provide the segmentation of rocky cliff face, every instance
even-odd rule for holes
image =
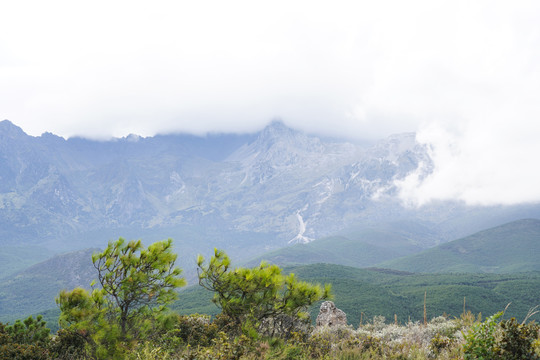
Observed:
[[[205,139],[185,135],[150,138],[130,137],[103,142],[75,139],[65,140],[50,134],[32,138],[10,122],[4,120],[0,127],[0,219],[4,226],[3,242],[11,237],[46,236],[87,230],[97,227],[126,226],[148,227],[173,226],[179,223],[199,224],[224,223],[233,231],[278,232],[287,241],[308,241],[330,230],[325,224],[333,223],[332,230],[343,226],[342,216],[354,216],[377,191],[385,190],[396,176],[403,176],[416,166],[416,157],[422,150],[415,147],[413,135],[396,136],[368,150],[347,142],[327,142],[289,128],[277,121],[239,145],[238,137]],[[222,159],[216,159],[214,147],[221,147],[230,154]]]
[[[127,229],[136,232],[185,227],[202,236],[217,236],[225,243],[234,243],[240,236],[263,234],[273,240],[263,246],[276,246],[297,242],[306,242],[360,224],[368,225],[416,220],[425,226],[438,225],[465,212],[455,204],[442,204],[420,210],[404,208],[396,198],[395,180],[402,179],[422,162],[427,172],[431,171],[431,161],[425,148],[416,142],[414,134],[394,135],[371,146],[362,146],[344,141],[329,141],[291,129],[279,122],[273,122],[259,133],[248,135],[212,135],[205,137],[185,135],[172,135],[143,138],[134,135],[108,141],[94,141],[76,138],[66,140],[48,133],[38,137],[27,136],[20,128],[5,120],[0,125],[0,244],[52,240],[68,242],[79,234],[95,232],[98,237],[111,228]]]

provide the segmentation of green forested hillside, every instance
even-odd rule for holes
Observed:
[[[397,314],[398,322],[405,323],[409,320],[418,321],[423,319],[423,305],[424,293],[427,293],[427,314],[429,319],[444,314],[457,317],[463,312],[464,298],[466,311],[489,315],[503,310],[510,302],[506,317],[516,316],[521,321],[530,308],[539,304],[540,282],[540,272],[513,274],[417,274],[384,269],[365,269],[329,264],[312,264],[285,268],[285,272],[294,272],[299,279],[315,283],[332,283],[335,304],[346,312],[350,324],[357,326],[363,317],[363,322],[377,315],[383,315],[391,322]],[[216,315],[219,311],[211,301],[213,293],[194,285],[180,292],[179,300],[173,304],[172,309],[183,314],[201,313]],[[40,288],[47,301],[40,305],[41,309],[36,308],[30,312],[14,316],[17,307],[5,308],[6,301],[2,303],[2,309],[7,309],[2,316],[3,321],[12,321],[30,314],[45,313],[50,327],[56,329],[55,324],[59,311],[42,311],[46,309],[55,308],[54,297],[58,294],[45,291],[46,281]],[[311,309],[312,321],[317,317],[319,303]],[[535,319],[539,321],[540,317],[537,313]]]
[[[331,283],[334,290],[336,304],[348,314],[350,324],[357,325],[363,312],[365,318],[381,315],[393,319],[395,313],[401,322],[423,319],[423,295],[427,291],[427,310],[429,318],[446,313],[457,317],[463,310],[464,297],[466,309],[476,313],[491,314],[501,310],[512,301],[508,314],[522,319],[530,308],[539,304],[540,282],[540,271],[517,273],[526,270],[539,270],[537,255],[540,251],[540,220],[521,220],[474,234],[466,238],[451,242],[417,255],[385,263],[385,268],[391,266],[398,270],[364,269],[340,265],[320,264],[303,265],[302,262],[332,261],[359,266],[374,258],[380,258],[392,254],[390,250],[343,236],[323,239],[304,245],[297,245],[265,255],[264,259],[286,266],[285,270],[297,274],[299,278],[310,282]],[[53,258],[0,280],[0,321],[9,321],[56,307],[54,299],[62,288],[71,289],[77,286],[88,286],[96,274],[91,262],[92,249]],[[211,302],[211,294],[195,285],[181,292],[180,299],[173,307],[184,314],[199,313],[214,314],[218,311]],[[407,238],[393,238],[398,243],[407,243]],[[490,274],[486,272],[506,272],[506,274]],[[314,315],[319,311],[315,308],[311,310]],[[256,258],[249,265],[261,260]],[[190,277],[189,282],[194,284],[194,279]]]
[[[95,249],[88,249],[57,256],[32,266],[23,271],[14,274],[0,281],[0,321],[16,317],[20,318],[25,316],[55,307],[55,298],[61,289],[71,289],[78,286],[89,287],[91,281],[96,278],[96,273],[91,260],[91,256]]]
[[[363,312],[363,319],[370,319],[374,316],[381,315],[393,320],[395,313],[402,324],[410,320],[421,320],[423,316],[423,305],[424,293],[427,292],[427,314],[429,318],[445,314],[458,317],[463,311],[463,303],[465,297],[465,309],[474,313],[492,314],[503,310],[508,303],[512,303],[508,309],[507,316],[515,316],[519,319],[523,319],[530,308],[538,304],[537,294],[540,293],[540,272],[535,272],[509,275],[487,274],[417,274],[381,269],[364,269],[328,264],[314,264],[302,266],[288,267],[286,271],[293,272],[302,280],[321,283],[332,283],[335,304],[347,313],[349,323],[358,326]],[[183,313],[202,313],[215,314],[219,311],[211,302],[212,294],[203,289],[193,287],[181,293],[173,308]],[[317,316],[319,303],[311,309],[312,319]]]
[[[7,247],[6,256],[9,260],[6,266],[13,270],[4,277],[0,277],[0,321],[9,321],[42,311],[56,306],[54,299],[61,289],[71,289],[77,286],[88,287],[92,281],[98,276],[91,260],[91,255],[97,248],[75,251],[52,257],[38,263],[39,248],[35,253],[29,251],[28,259],[19,260],[24,254],[24,248],[15,248]],[[180,254],[177,263],[183,270],[188,283],[193,284],[196,280],[196,264],[195,260],[198,253],[195,243],[198,243],[199,249],[205,249],[204,254],[211,253],[214,246],[229,250],[236,251],[225,244],[223,238],[218,236],[218,230],[211,230],[216,233],[210,246],[210,240],[205,239],[192,227],[186,226],[168,230],[182,233],[186,239],[195,239],[191,241],[185,240],[175,243],[175,250]],[[253,233],[237,232],[237,243],[242,245],[244,259],[252,256],[256,251],[252,243],[262,243],[267,239],[261,236],[257,237]],[[156,231],[151,237],[149,233],[143,233],[150,239],[167,238],[161,231]],[[83,242],[99,235],[89,233],[86,237],[76,240]],[[136,234],[124,231],[128,233],[128,238],[136,238]],[[18,255],[12,259],[8,257],[13,253]],[[2,254],[0,254],[0,267],[2,264]],[[41,252],[50,256],[49,252]]]
[[[457,273],[461,272],[486,273],[511,273],[527,271],[536,271],[540,270],[540,226],[540,219],[525,219],[516,221],[476,233],[470,236],[443,244],[415,255],[384,262],[377,266],[412,272],[433,273]]]

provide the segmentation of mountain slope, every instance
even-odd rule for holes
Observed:
[[[54,257],[0,280],[0,318],[29,315],[44,310],[56,307],[55,298],[62,289],[70,290],[78,286],[88,288],[92,280],[97,279],[97,274],[91,260],[91,254],[98,249],[87,249]]]
[[[39,137],[30,137],[7,120],[0,123],[0,244],[11,244],[52,242],[51,246],[68,245],[72,236],[97,229],[136,228],[172,228],[180,225],[199,226],[201,233],[208,227],[216,226],[229,232],[252,232],[277,234],[276,242],[281,245],[292,239],[304,242],[343,228],[346,219],[355,218],[370,201],[371,194],[392,182],[395,175],[403,176],[415,168],[416,156],[400,164],[400,152],[407,153],[412,146],[419,155],[422,149],[414,143],[414,135],[395,137],[368,150],[347,142],[327,141],[289,128],[279,122],[272,123],[259,133],[241,136],[221,134],[202,137],[187,135],[165,135],[142,139],[134,135],[108,141],[96,141],[74,138],[68,140],[46,133]],[[346,192],[358,198],[350,203],[340,201]],[[387,175],[385,179],[372,180],[369,186],[361,179]]]
[[[373,264],[372,258],[379,261],[437,245],[494,225],[526,217],[540,217],[540,205],[474,208],[451,202],[436,203],[419,209],[404,207],[399,199],[396,181],[404,178],[421,163],[427,175],[433,166],[426,147],[416,142],[414,133],[394,135],[368,146],[337,139],[326,139],[289,128],[280,122],[273,122],[257,133],[244,135],[212,134],[204,137],[182,134],[160,135],[146,138],[130,135],[124,138],[99,141],[76,138],[64,139],[49,133],[36,137],[29,136],[9,121],[1,121],[0,129],[0,246],[40,246],[57,253],[92,247],[104,247],[107,242],[121,236],[130,239],[142,238],[146,243],[170,237],[174,239],[180,256],[179,264],[190,273],[196,253],[209,254],[214,247],[224,248],[239,262],[288,245],[336,235],[368,243],[357,254],[358,261],[349,264]],[[367,237],[361,234],[372,231],[384,236]],[[368,262],[362,260],[363,251],[369,252]],[[399,229],[397,237],[383,235]],[[343,245],[342,253],[353,251],[351,247]],[[380,247],[391,250],[381,252]]]
[[[418,239],[422,233],[420,229],[416,229],[415,238],[410,238],[411,234],[406,229],[405,224],[401,224],[401,229],[394,224],[381,224],[381,228],[364,228],[360,230],[351,229],[341,232],[345,235],[325,237],[305,244],[297,244],[280,249],[265,253],[246,263],[253,266],[263,260],[283,266],[286,265],[326,263],[358,267],[369,267],[384,261],[397,258],[423,250],[416,242],[421,243]]]
[[[359,241],[355,241],[348,238],[335,236],[319,239],[306,244],[297,244],[267,253],[255,259],[248,262],[248,265],[253,265],[263,260],[282,266],[287,265],[322,263],[329,263],[360,267],[364,267],[371,266],[385,260],[399,257],[400,254],[384,248],[372,245]]]
[[[378,266],[405,271],[430,273],[435,272],[479,272],[508,273],[526,271],[540,270],[540,260],[538,256],[540,252],[540,219],[525,219],[509,223],[476,233],[470,236],[443,244],[415,255],[382,263]]]
[[[405,323],[410,319],[414,321],[422,320],[424,292],[427,292],[427,309],[428,317],[440,316],[444,313],[453,316],[459,316],[463,310],[463,302],[466,298],[466,309],[476,313],[490,314],[503,310],[508,303],[513,302],[506,314],[522,320],[530,308],[537,304],[537,296],[540,291],[540,272],[532,272],[516,274],[416,274],[385,269],[366,269],[330,264],[312,264],[299,266],[285,267],[284,272],[294,272],[299,280],[322,284],[327,283],[332,284],[335,304],[347,313],[349,323],[357,326],[362,315],[364,321],[378,315],[382,315],[389,319],[393,319],[396,313],[399,322]],[[97,276],[90,260],[91,249],[57,257],[50,261],[41,263],[27,270],[0,282],[0,321],[9,321],[55,308],[54,298],[62,288],[71,289],[76,286],[86,286]],[[196,285],[180,292],[178,301],[173,305],[173,309],[187,314],[194,313],[206,313],[215,314],[219,311],[211,301],[212,293]],[[318,303],[311,310],[313,320],[318,312]],[[50,319],[59,315],[56,310]],[[22,286],[26,283],[32,286]]]
[[[43,247],[29,246],[3,246],[0,255],[0,280],[14,273],[22,270],[41,261],[43,261],[54,255],[51,251]]]
[[[333,300],[338,307],[346,312],[349,325],[358,326],[362,317],[364,322],[378,315],[384,316],[391,322],[397,314],[398,323],[423,320],[423,310],[424,294],[427,293],[427,316],[431,318],[445,314],[458,317],[463,312],[464,298],[466,310],[474,313],[491,314],[501,311],[511,302],[504,317],[515,317],[521,321],[526,315],[529,309],[537,304],[537,295],[540,290],[540,272],[534,272],[519,274],[418,274],[380,269],[363,269],[331,264],[312,264],[285,268],[284,271],[294,273],[299,280],[315,283],[332,283]],[[183,313],[203,313],[216,314],[220,311],[211,302],[212,293],[199,287],[193,287],[180,293],[180,298],[172,308]],[[317,316],[319,303],[310,309],[312,320]],[[539,313],[533,319],[540,319]]]

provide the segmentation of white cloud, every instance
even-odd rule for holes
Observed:
[[[500,117],[488,117],[484,121],[471,121],[462,129],[454,132],[434,124],[421,130],[417,135],[417,140],[428,146],[435,166],[433,172],[425,178],[425,166],[421,166],[402,181],[396,182],[400,190],[400,196],[405,203],[420,206],[435,200],[451,200],[462,201],[469,205],[511,205],[521,203],[535,203],[540,201],[540,170],[537,165],[540,152],[540,143],[537,138],[540,133],[540,125],[522,127],[520,115],[527,116],[538,119],[538,113],[524,115],[517,111],[515,115],[502,122]]]
[[[422,205],[434,200],[457,200],[473,205],[513,204],[540,201],[540,169],[535,165],[540,151],[540,108],[537,97],[540,92],[540,69],[539,65],[540,28],[534,19],[539,14],[537,5],[528,8],[497,6],[489,10],[484,16],[472,17],[478,24],[467,27],[471,32],[463,32],[463,46],[459,42],[455,55],[451,55],[453,76],[448,77],[434,76],[433,81],[443,81],[440,91],[433,92],[442,98],[433,100],[433,118],[423,123],[418,130],[418,140],[431,148],[435,171],[425,179],[421,179],[422,168],[398,184],[401,189],[401,197],[405,202]]]
[[[422,182],[409,178],[402,188],[402,197],[418,204],[441,198],[458,198],[470,203],[537,201],[538,172],[534,166],[539,132],[540,54],[540,3],[533,1],[288,1],[257,2],[249,1],[96,1],[89,3],[56,0],[46,1],[23,1],[2,2],[0,29],[0,119],[8,118],[33,136],[48,131],[64,136],[81,135],[93,137],[124,136],[130,133],[149,135],[161,132],[255,131],[277,116],[296,128],[337,136],[376,138],[403,131],[419,131],[419,138],[433,146],[437,173]]]

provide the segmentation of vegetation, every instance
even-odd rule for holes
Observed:
[[[149,336],[131,344],[129,348],[122,349],[122,358],[155,360],[160,359],[178,360],[183,359],[242,359],[247,360],[280,359],[415,359],[419,360],[438,359],[481,359],[502,360],[525,359],[532,360],[540,358],[539,326],[535,322],[519,323],[514,319],[500,321],[502,312],[489,317],[484,321],[468,312],[457,318],[436,317],[427,323],[412,322],[402,325],[386,322],[384,317],[375,317],[355,329],[351,326],[321,327],[293,333],[289,339],[262,337],[255,339],[242,335],[233,335],[223,330],[227,319],[219,316],[213,320],[203,315],[168,315],[168,325],[156,330],[159,336]],[[76,333],[61,329],[55,338],[47,337],[17,336],[9,328],[0,323],[0,359],[89,359],[100,358],[84,351],[84,344]],[[23,327],[21,332],[31,333],[28,327]],[[118,343],[119,348],[124,344]]]
[[[298,281],[294,274],[283,275],[280,267],[262,262],[259,266],[251,268],[240,268],[230,269],[231,262],[228,256],[222,251],[216,249],[210,261],[206,265],[203,257],[199,256],[197,263],[199,267],[199,283],[202,287],[215,293],[213,301],[231,321],[233,328],[241,329],[247,335],[253,338],[257,338],[257,332],[263,332],[273,335],[280,335],[288,337],[293,330],[297,330],[308,316],[306,311],[309,306],[320,300],[330,298],[330,286],[321,287],[304,282]]]
[[[377,266],[411,272],[432,273],[513,273],[540,270],[540,264],[536,256],[540,251],[540,220],[534,219],[523,219],[485,230],[464,238],[448,242],[414,255],[382,263]]]
[[[186,285],[184,279],[179,276],[182,270],[174,266],[177,255],[172,252],[172,240],[157,242],[144,249],[140,241],[131,241],[127,243],[121,237],[118,241],[109,243],[108,247],[101,253],[93,254],[92,260],[98,272],[98,278],[101,288],[95,289],[91,293],[79,287],[71,291],[61,291],[57,299],[61,311],[60,324],[67,329],[79,334],[87,343],[93,356],[100,358],[122,358],[123,349],[118,347],[118,342],[129,348],[129,342],[139,341],[147,337],[153,332],[160,315],[164,314],[167,305],[177,298],[176,288]]]
[[[0,321],[10,321],[56,307],[54,299],[61,289],[71,289],[84,283],[89,289],[90,282],[96,277],[95,270],[92,264],[91,254],[99,249],[87,249],[56,256],[44,262],[32,266],[16,274],[0,280]]]
[[[364,270],[336,265],[310,265],[284,269],[264,262],[252,268],[231,267],[231,261],[223,251],[217,250],[207,263],[201,255],[198,260],[200,289],[180,292],[185,307],[194,310],[199,300],[203,308],[213,306],[216,316],[189,313],[181,315],[168,309],[178,295],[176,289],[185,284],[173,253],[171,240],[157,242],[144,249],[140,241],[119,241],[109,243],[104,251],[93,255],[92,260],[97,273],[98,287],[90,291],[80,288],[60,292],[57,298],[60,310],[60,328],[53,337],[41,316],[16,322],[12,325],[0,323],[0,359],[237,359],[249,360],[262,359],[489,359],[497,360],[540,359],[539,326],[532,319],[537,315],[533,308],[522,322],[508,317],[514,304],[504,313],[498,313],[483,320],[481,315],[475,316],[468,310],[471,306],[463,303],[457,316],[431,316],[431,321],[418,321],[417,312],[425,303],[429,314],[436,312],[444,292],[459,294],[462,289],[476,290],[478,297],[472,296],[472,302],[479,302],[484,291],[495,291],[499,294],[509,294],[534,283],[539,278],[528,274],[506,276],[489,274],[467,275],[420,275],[381,269]],[[330,288],[298,280],[297,276],[307,280],[318,279],[333,284],[337,291],[335,301],[358,326],[313,327],[308,320],[308,308],[315,309],[317,302],[330,297]],[[361,302],[370,297],[378,299],[380,307],[409,312],[407,321],[395,314],[388,323],[383,316],[374,316],[358,307],[350,309],[348,301],[362,293]],[[425,288],[429,289],[429,300],[422,304]],[[354,315],[359,313],[363,316],[358,320]]]
[[[453,317],[459,317],[464,308],[474,313],[494,314],[505,308],[506,304],[511,303],[505,314],[507,318],[513,317],[524,319],[529,309],[538,304],[538,293],[540,293],[540,273],[536,272],[516,274],[418,274],[380,269],[361,269],[330,264],[314,264],[282,268],[284,273],[294,273],[298,278],[311,283],[331,284],[334,301],[347,315],[349,324],[356,326],[361,322],[379,315],[393,320],[395,315],[400,324],[423,320],[423,309],[424,295],[427,291],[427,318],[433,318],[443,314]],[[196,285],[183,291],[181,300],[171,305],[172,309],[183,314],[197,313],[215,315],[221,311],[211,302],[212,294]],[[316,303],[308,309],[313,320],[318,313],[320,303]],[[540,321],[540,314],[535,314],[530,320]]]
[[[487,318],[484,322],[480,322],[473,324],[464,336],[465,342],[463,346],[464,356],[465,360],[476,359],[509,360],[527,359],[530,360],[540,359],[540,354],[538,348],[540,326],[535,323],[518,323],[515,318],[504,320],[498,323],[498,319],[503,315],[503,311]]]
[[[468,268],[459,264],[465,259],[495,258],[501,267],[498,271],[522,269],[524,264],[531,261],[538,265],[535,248],[538,244],[535,220],[521,220],[476,234],[468,248],[464,243],[462,247],[452,246],[453,251],[420,259],[410,263],[416,268],[437,271],[444,269],[449,259],[453,259],[455,269],[461,273],[435,275],[394,273],[387,277],[379,270],[370,270],[372,276],[364,276],[359,269],[351,271],[329,265],[316,265],[304,268],[297,266],[292,267],[289,262],[336,262],[342,258],[342,265],[354,265],[355,259],[361,259],[364,252],[374,258],[378,257],[361,244],[362,240],[377,239],[385,243],[395,237],[399,244],[413,230],[403,233],[390,229],[383,233],[373,233],[359,232],[340,239],[334,238],[337,242],[323,239],[304,245],[297,245],[275,253],[268,261],[283,267],[285,272],[293,272],[308,282],[333,283],[333,291],[338,301],[347,301],[347,310],[356,313],[365,312],[367,316],[383,315],[390,319],[396,312],[401,322],[408,321],[409,315],[414,320],[422,316],[423,293],[428,290],[428,316],[436,316],[444,312],[456,316],[461,313],[463,298],[467,297],[467,308],[474,312],[496,313],[510,301],[513,305],[509,310],[512,316],[522,318],[529,308],[537,304],[537,295],[540,291],[540,272],[518,273],[484,276],[462,273]],[[96,275],[88,250],[56,257],[26,270],[0,280],[0,321],[9,322],[55,308],[54,298],[61,289],[72,289],[77,286],[86,287]],[[193,283],[197,280],[195,260],[197,253],[193,243],[209,243],[194,227],[181,233],[190,241],[175,242],[176,247],[182,249],[182,256],[178,258],[176,264],[184,269],[185,277]],[[193,303],[173,305],[175,309],[185,314],[194,313],[215,314],[220,311],[209,301],[198,301],[194,295]],[[253,238],[253,234],[245,233],[241,239],[243,256],[253,251],[252,243],[266,243],[267,239]],[[212,246],[227,247],[216,229]],[[179,229],[156,230],[152,237],[164,236],[168,233],[178,233]],[[484,264],[479,271],[494,271],[494,268]],[[236,263],[242,266],[257,266],[261,260],[244,264]],[[121,229],[134,236],[137,230]],[[378,296],[369,296],[371,292],[384,296],[384,301]],[[360,315],[353,317],[354,326],[360,319]],[[346,276],[340,278],[339,271],[344,271]],[[212,251],[204,254],[209,259]],[[510,240],[513,245],[510,249],[507,244]],[[227,253],[235,251],[229,246]],[[149,232],[144,232],[145,236],[150,237]],[[460,249],[465,252],[461,258]]]
[[[531,307],[537,305],[540,291],[540,272],[533,272],[514,274],[417,274],[379,269],[364,269],[328,264],[315,264],[305,266],[283,267],[283,274],[294,273],[298,279],[312,283],[331,283],[334,300],[348,315],[349,323],[356,326],[363,320],[379,315],[394,319],[395,313],[400,323],[423,320],[423,297],[427,290],[427,316],[431,318],[445,313],[451,316],[458,316],[463,312],[464,298],[466,309],[476,313],[493,314],[504,308],[508,303],[512,303],[505,316],[523,319]],[[53,295],[46,286],[56,284],[45,281],[36,283],[35,290],[41,292],[43,298],[50,296],[53,301],[53,305],[47,305],[42,298],[40,303],[33,304],[30,311],[23,311],[19,304],[29,300],[30,296],[21,290],[18,303],[4,302],[5,297],[0,296],[0,307],[7,315],[0,317],[0,321],[13,323],[17,319],[41,313],[53,332],[58,331],[59,308],[46,311],[54,306],[54,297],[59,294],[60,288]],[[181,290],[180,299],[169,305],[171,309],[181,314],[187,315],[197,313],[215,316],[221,311],[212,301],[213,293],[196,285]],[[317,314],[319,303],[315,303],[309,310],[313,320]],[[94,275],[88,277],[88,284],[96,277],[94,269]],[[532,319],[540,322],[540,315],[536,314]],[[64,287],[70,290],[74,287]],[[0,293],[4,292],[0,286]]]
[[[12,325],[5,325],[0,322],[0,359],[49,359],[49,353],[48,346],[50,342],[49,329],[39,315],[36,319],[29,317],[23,321],[18,320]]]

